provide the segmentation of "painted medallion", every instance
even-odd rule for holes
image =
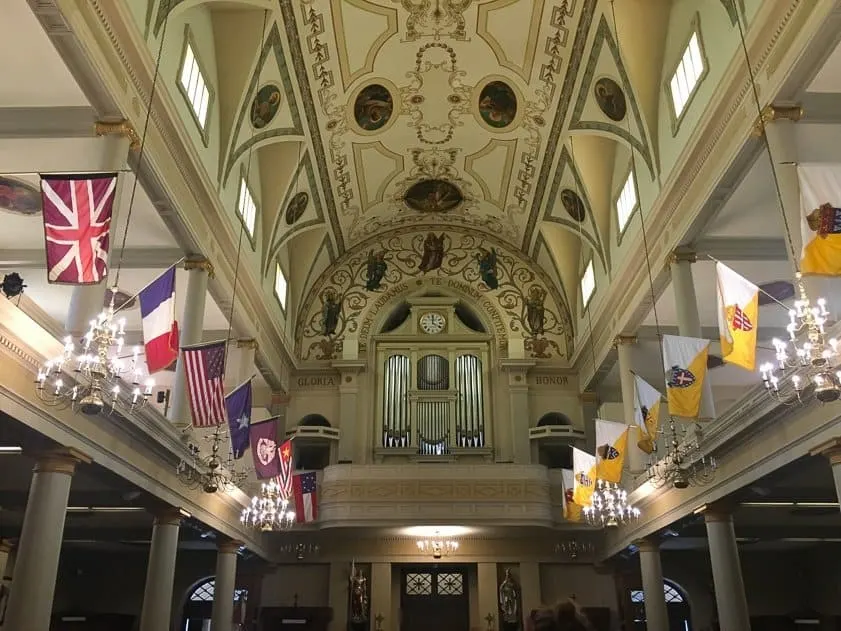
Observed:
[[[513,121],[517,112],[517,99],[511,87],[502,81],[492,81],[483,88],[479,97],[479,112],[485,123],[494,128],[503,128],[509,126]]]
[[[24,215],[38,215],[41,211],[41,193],[36,187],[24,181],[8,177],[0,176],[0,209],[17,214]]]
[[[561,193],[561,200],[564,207],[568,214],[575,220],[581,222],[585,219],[586,213],[585,207],[583,202],[579,195],[574,191],[570,189],[564,189]]]
[[[354,104],[354,117],[360,128],[366,131],[375,131],[384,127],[390,119],[393,113],[393,101],[392,96],[386,88],[379,84],[370,84],[360,91]]]
[[[454,209],[464,201],[463,196],[457,187],[447,181],[436,179],[423,180],[412,185],[407,191],[404,198],[406,205],[413,210],[424,213],[443,213]]]
[[[275,84],[266,84],[259,89],[252,102],[251,111],[251,124],[256,129],[261,129],[268,125],[273,119],[277,113],[281,102],[281,95],[280,90]]]
[[[613,80],[604,76],[597,81],[594,87],[595,98],[599,107],[606,116],[612,120],[617,122],[624,119],[627,111],[627,107],[625,95],[619,85]]]
[[[285,213],[285,220],[288,225],[293,225],[304,213],[307,207],[309,200],[309,193],[302,191],[295,194],[288,203]]]

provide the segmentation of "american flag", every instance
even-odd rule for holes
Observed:
[[[291,439],[282,443],[278,449],[279,459],[279,468],[278,483],[280,487],[280,493],[281,497],[289,499],[292,495],[293,459]]]
[[[116,190],[117,174],[80,175],[42,175],[41,180],[42,202],[48,277],[49,283],[82,284],[97,284],[106,276],[112,213]]]
[[[732,325],[734,330],[750,331],[753,329],[753,325],[750,319],[738,305],[736,305],[733,312]]]
[[[226,422],[226,407],[224,397],[224,367],[227,342],[222,341],[202,345],[182,348],[187,380],[187,387],[192,415],[192,424],[196,427],[209,427],[218,425]]]

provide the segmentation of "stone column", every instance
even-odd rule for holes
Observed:
[[[371,563],[370,605],[371,628],[375,631],[379,628],[383,631],[395,631],[399,626],[394,619],[392,611],[392,568],[391,563]],[[379,617],[382,622],[377,623]]]
[[[721,631],[750,631],[750,619],[741,570],[737,544],[731,514],[721,510],[711,509],[704,512],[715,592],[718,617]]]
[[[187,260],[183,268],[189,272],[188,278],[184,311],[179,320],[179,348],[202,342],[203,327],[208,281],[213,275],[213,266],[205,259]],[[191,425],[191,416],[186,385],[186,376],[182,358],[180,353],[176,365],[175,380],[171,395],[171,405],[169,409],[168,418],[171,422],[182,429],[188,429]]]
[[[359,395],[358,377],[360,372],[364,369],[365,362],[358,360],[336,360],[331,364],[339,371],[340,381],[339,388],[341,417],[339,421],[340,436],[338,450],[338,463],[361,463],[365,461],[366,446],[361,445],[360,435],[365,433],[363,428],[361,432],[357,422],[359,403],[358,399]]]
[[[332,618],[328,627],[330,631],[346,631],[347,627],[348,609],[348,594],[350,570],[350,563],[347,561],[330,562],[329,579],[329,605],[332,610]]]
[[[698,308],[691,265],[697,261],[696,253],[689,251],[679,251],[674,252],[669,258],[671,276],[677,316],[678,332],[680,336],[700,338],[704,338]],[[699,417],[709,419],[715,416],[712,390],[708,380],[703,390]]]
[[[829,461],[834,479],[837,500],[841,503],[841,437],[837,437],[821,445],[810,452],[812,456],[819,455],[824,456]]]
[[[636,336],[620,336],[615,337],[614,343],[617,349],[621,391],[624,415],[624,422],[632,426],[629,436],[627,451],[627,469],[634,476],[645,471],[647,467],[647,455],[636,445],[644,435],[634,420],[635,382],[633,371],[633,349],[637,342]],[[658,440],[655,435],[654,440]]]
[[[60,448],[38,455],[28,497],[15,566],[14,589],[10,594],[4,627],[18,631],[49,631],[50,621],[68,499],[73,475],[78,464],[91,461],[88,457],[73,449]]]
[[[8,595],[11,589],[17,550],[16,543],[9,540],[2,540],[0,543],[0,573],[2,590]],[[4,628],[4,622],[0,620],[0,628]]]
[[[585,440],[584,450],[588,453],[595,454],[595,425],[594,420],[598,415],[598,410],[602,403],[595,391],[585,391],[578,396],[582,407],[582,417],[584,426]]]
[[[669,631],[669,622],[664,591],[664,584],[659,547],[657,543],[649,539],[644,539],[637,542],[639,550],[640,566],[645,601],[646,627],[647,631]]]
[[[179,509],[170,507],[157,513],[154,522],[140,621],[139,631],[162,631],[170,628],[174,578],[180,523],[183,515]]]
[[[501,455],[501,460],[510,460],[517,464],[531,464],[531,451],[529,437],[529,429],[533,420],[530,414],[528,397],[529,393],[528,378],[528,371],[537,364],[534,360],[518,359],[509,359],[500,361],[500,365],[508,374],[509,410],[509,418],[511,443],[510,447],[500,444],[496,445]],[[505,457],[505,448],[510,449],[510,457]]]
[[[794,253],[786,246],[787,256],[794,268],[799,267],[799,259],[802,246],[800,189],[797,171],[797,164],[799,160],[796,139],[796,122],[802,118],[803,111],[800,106],[782,106],[767,105],[763,111],[762,118],[764,129],[780,188],[784,213],[793,241]],[[758,124],[757,131],[762,131]]]
[[[497,563],[479,562],[477,566],[478,613],[483,631],[495,631],[499,628],[498,584]],[[493,617],[492,622],[488,624],[488,618],[489,614]]]
[[[233,619],[234,603],[234,595],[236,584],[237,552],[242,545],[241,541],[232,540],[219,543],[217,550],[217,557],[214,592],[211,621],[211,631],[231,631]]]
[[[85,170],[108,172],[118,172],[112,212],[109,261],[109,269],[117,265],[124,226],[117,221],[123,210],[127,210],[129,188],[126,184],[130,174],[126,172],[129,152],[131,142],[129,136],[113,136],[101,139],[102,150],[96,161],[98,166]],[[68,311],[65,321],[65,329],[69,335],[78,338],[84,335],[89,329],[90,321],[96,318],[103,309],[106,297],[107,280],[103,279],[100,283],[91,285],[78,285],[73,288]]]

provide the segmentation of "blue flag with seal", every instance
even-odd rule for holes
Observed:
[[[251,378],[230,393],[225,397],[233,457],[235,459],[240,459],[249,448],[250,444],[250,427],[252,407],[252,391]]]

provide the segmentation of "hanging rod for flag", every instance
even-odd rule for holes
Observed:
[[[134,171],[130,168],[122,168],[120,169],[77,170],[73,169],[57,170],[45,170],[18,172],[1,172],[0,176],[19,176],[64,175],[93,175],[103,173],[129,173]]]
[[[758,285],[756,285],[759,292],[766,296],[770,299],[788,312],[792,309],[776,298],[776,297],[764,290]],[[725,266],[727,264],[708,254],[704,254],[704,256],[716,263],[721,263]]]

